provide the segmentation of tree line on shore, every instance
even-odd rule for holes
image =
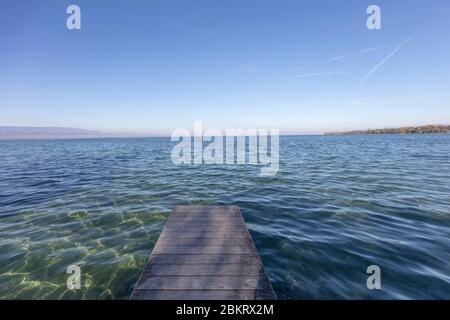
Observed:
[[[439,133],[450,133],[450,125],[426,125],[424,126],[412,127],[390,128],[378,129],[358,130],[343,132],[335,132],[325,133],[328,135],[340,135],[363,134],[416,134]]]

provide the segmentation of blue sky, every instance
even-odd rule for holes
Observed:
[[[450,124],[450,3],[446,0],[421,1],[307,0],[235,0],[217,1],[195,0],[127,1],[123,0],[55,1],[44,0],[20,1],[1,1],[0,12],[0,125],[37,126],[62,126],[113,131],[164,133],[179,127],[191,128],[195,120],[202,120],[205,127],[230,128],[243,127],[278,128],[285,133],[312,133],[328,131],[436,123]],[[69,31],[66,27],[66,7],[71,4],[79,4],[82,14],[82,29]],[[367,30],[366,25],[368,4],[379,4],[382,15],[382,30]],[[394,51],[396,52],[367,78],[368,73]]]

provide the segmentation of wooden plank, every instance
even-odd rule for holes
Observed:
[[[224,213],[225,212],[217,213],[194,213],[190,214],[183,212],[185,213],[173,213],[167,218],[170,219],[193,219],[191,218],[200,219],[215,219],[219,220],[232,219],[230,220],[237,219],[242,219],[242,215],[238,212]]]
[[[276,299],[275,295],[240,211],[238,206],[177,206],[170,215],[132,294],[131,299]]]
[[[198,225],[192,224],[187,224],[185,225],[176,223],[178,224],[171,224],[165,226],[163,231],[182,232],[192,232],[196,231],[205,232],[225,232],[230,234],[239,233],[246,233],[248,229],[244,225],[240,224],[236,225],[221,225],[199,224]]]
[[[211,246],[201,246],[203,245],[195,246],[166,246],[157,244],[153,250],[153,254],[173,254],[194,255],[221,254],[219,255],[240,254],[251,254],[256,252],[253,246],[225,246],[221,245]]]
[[[173,223],[184,224],[191,224],[196,225],[201,224],[218,225],[223,224],[242,225],[244,221],[243,221],[241,217],[235,218],[226,218],[220,217],[214,218],[196,217],[188,216],[185,216],[181,217],[171,217],[167,220],[166,225],[175,224]]]
[[[241,264],[237,263],[237,264],[170,264],[152,264],[149,268],[144,271],[147,276],[152,275],[159,275],[157,276],[167,275],[171,276],[176,275],[184,275],[189,276],[202,275],[206,276],[215,275],[223,275],[227,276],[234,275],[264,275],[264,270],[262,264],[258,263],[250,264]]]
[[[147,264],[148,266],[152,264],[201,264],[205,265],[210,264],[255,264],[260,262],[259,258],[253,254],[249,255],[183,255],[175,255],[159,254],[161,255],[152,254]]]
[[[184,276],[149,276],[143,277],[143,280],[135,287],[138,289],[171,289],[194,290],[217,289],[233,289],[237,290],[246,289],[264,289],[269,290],[271,287],[266,276],[252,275],[238,275],[226,276],[222,275],[216,276]]]
[[[221,290],[163,290],[143,290],[135,289],[132,298],[138,300],[269,300],[274,299],[273,290]]]
[[[190,214],[186,213],[172,213],[168,218],[168,221],[170,221],[169,219],[174,220],[179,220],[177,219],[184,220],[182,219],[188,220],[192,219],[209,220],[240,220],[242,219],[242,215],[238,212],[224,213],[225,212],[219,213],[215,212],[217,213],[194,213]]]
[[[218,222],[213,220],[207,221],[209,220],[200,220],[196,222],[194,221],[187,221],[189,222],[184,221],[172,220],[173,221],[168,221],[165,226],[165,229],[170,228],[168,227],[175,228],[184,227],[187,229],[197,229],[201,228],[220,227],[229,227],[233,228],[237,227],[240,228],[244,228],[245,226],[242,221],[218,221]]]
[[[165,235],[160,237],[158,241],[158,245],[164,246],[165,245],[176,245],[180,246],[193,245],[200,245],[204,246],[208,245],[212,246],[216,246],[220,245],[225,246],[251,246],[252,244],[251,239],[247,237],[237,238],[215,238],[217,237],[211,238],[196,237],[186,238],[175,238],[167,236],[167,232]]]
[[[182,239],[187,238],[206,238],[210,239],[219,238],[223,239],[242,238],[247,238],[249,237],[247,233],[230,233],[225,230],[217,231],[213,232],[209,231],[206,232],[202,230],[184,231],[164,230],[160,237],[165,236],[172,238],[178,238]]]
[[[175,207],[172,213],[174,215],[192,215],[196,214],[209,215],[209,216],[214,215],[228,215],[228,216],[232,214],[237,215],[241,215],[240,211],[239,206],[231,205],[220,206],[216,205],[202,205],[198,206],[188,205],[180,205]]]

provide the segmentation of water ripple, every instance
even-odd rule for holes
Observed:
[[[450,299],[450,135],[403,135],[401,136],[281,137],[280,171],[276,177],[259,177],[259,168],[246,166],[174,166],[170,160],[171,142],[167,139],[116,139],[49,141],[2,141],[0,147],[0,298],[37,299],[123,299],[128,297],[173,206],[177,204],[235,204],[240,206],[278,297],[285,299]],[[66,286],[66,267],[77,263],[82,269],[82,290],[69,291]],[[373,264],[380,265],[382,272],[382,291],[366,289],[366,267]]]

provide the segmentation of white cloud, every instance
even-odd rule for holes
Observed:
[[[256,72],[252,66],[245,64],[244,64],[240,66],[241,67],[237,69],[228,73],[227,72],[227,76],[231,76],[242,73],[246,73],[255,74]]]

